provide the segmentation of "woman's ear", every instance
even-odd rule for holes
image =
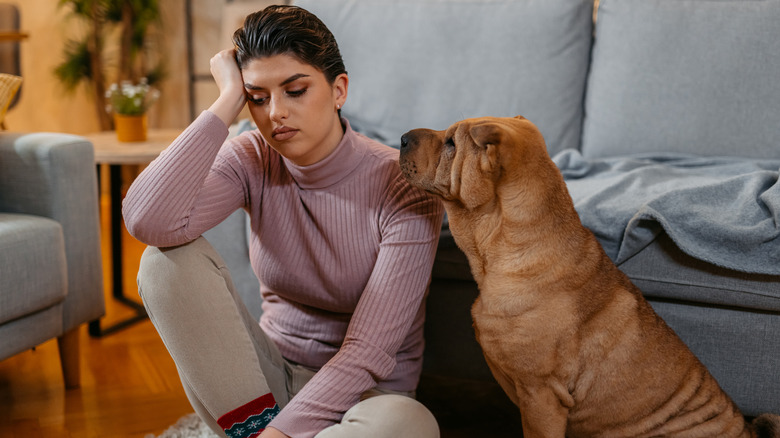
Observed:
[[[349,80],[348,76],[345,72],[336,77],[333,83],[333,87],[334,97],[337,110],[338,109],[342,108],[347,99]]]

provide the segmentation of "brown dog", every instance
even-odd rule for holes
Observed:
[[[582,225],[559,171],[549,157],[541,134],[533,124],[522,117],[468,119],[455,124],[445,131],[413,130],[403,135],[400,162],[404,174],[410,183],[442,198],[456,243],[467,256],[481,293],[471,309],[477,338],[495,378],[520,410],[525,438],[546,437],[780,437],[780,416],[762,415],[750,426],[707,370],[655,312],[628,278],[613,264],[591,232]]]

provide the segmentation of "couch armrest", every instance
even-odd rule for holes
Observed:
[[[96,319],[105,313],[104,305],[98,205],[99,200],[93,146],[88,140],[74,135],[51,133],[0,133],[0,211],[37,215],[52,218],[62,225],[65,241],[68,282],[68,294],[64,304],[63,333],[82,323]]]

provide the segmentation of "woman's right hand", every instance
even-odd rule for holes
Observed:
[[[226,125],[230,125],[238,115],[246,103],[246,98],[241,71],[236,61],[234,49],[226,49],[213,56],[210,61],[210,69],[218,87],[220,92],[218,99],[213,103],[209,110],[219,117]]]

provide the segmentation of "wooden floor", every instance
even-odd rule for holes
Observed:
[[[99,339],[89,337],[85,326],[80,331],[81,351],[81,388],[66,391],[63,384],[56,340],[49,341],[32,350],[24,352],[0,362],[0,438],[129,437],[144,437],[148,434],[160,434],[182,416],[193,411],[182,390],[174,364],[150,322],[146,320],[138,324]],[[124,279],[126,296],[138,298],[135,282],[139,259],[144,246],[125,233],[124,238]],[[110,296],[111,273],[107,270],[104,276],[106,295],[106,315],[102,324],[108,325],[134,314],[128,308],[116,303]],[[107,220],[102,220],[103,262],[104,268],[110,265],[110,249]],[[101,218],[107,218],[108,199],[104,195]]]

